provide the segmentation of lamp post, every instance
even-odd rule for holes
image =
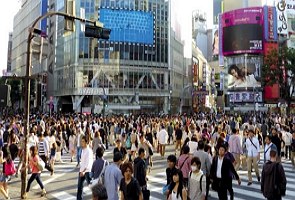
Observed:
[[[66,13],[60,12],[49,12],[45,14],[41,16],[40,16],[34,21],[29,29],[29,32],[27,40],[27,47],[26,68],[26,73],[24,78],[25,96],[25,102],[24,109],[25,113],[24,122],[24,155],[23,164],[24,166],[22,171],[21,172],[21,197],[22,199],[26,198],[25,194],[26,192],[27,180],[27,176],[28,154],[28,145],[27,147],[28,140],[29,126],[30,104],[30,84],[31,74],[30,70],[31,58],[31,44],[32,40],[35,36],[34,34],[38,33],[36,28],[35,27],[39,21],[40,21],[48,17],[55,15],[67,17],[69,19],[74,20],[78,20],[82,22],[86,22],[95,24],[95,21],[84,19],[70,15]]]

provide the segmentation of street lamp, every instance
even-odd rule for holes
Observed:
[[[40,34],[40,31],[37,29],[35,27],[39,21],[51,16],[56,15],[62,16],[72,20],[78,20],[82,22],[86,22],[94,24],[97,22],[85,19],[84,19],[70,15],[66,13],[60,12],[47,12],[47,13],[43,15],[38,17],[32,24],[33,25],[29,28],[29,32],[27,40],[27,48],[26,69],[26,73],[24,78],[25,96],[25,102],[24,109],[25,113],[24,122],[24,161],[23,159],[24,169],[21,173],[21,198],[23,199],[27,197],[25,197],[27,182],[27,176],[28,154],[28,144],[27,146],[28,140],[29,126],[30,104],[30,83],[31,75],[30,71],[31,57],[31,46],[32,40],[35,36],[35,34]],[[96,27],[98,28],[96,29],[100,28],[102,27]]]

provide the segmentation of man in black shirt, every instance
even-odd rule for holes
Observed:
[[[277,130],[274,128],[272,128],[272,137],[271,142],[276,145],[277,149],[277,160],[280,161],[281,159],[280,154],[281,156],[281,141],[279,137],[278,136]]]
[[[123,164],[127,159],[127,151],[125,147],[122,147],[121,142],[120,138],[119,140],[118,138],[116,141],[116,148],[114,148],[113,153],[114,156],[116,152],[120,152],[122,154],[122,158]]]
[[[177,153],[178,147],[181,152],[182,142],[182,137],[183,133],[179,124],[177,124],[175,128],[176,146],[175,144],[175,156]]]

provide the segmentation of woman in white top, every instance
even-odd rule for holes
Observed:
[[[172,173],[173,177],[173,180],[169,188],[169,194],[168,199],[171,200],[187,200],[187,192],[183,184],[183,175],[181,170],[177,169]]]
[[[71,163],[73,160],[74,155],[75,157],[76,149],[76,137],[75,132],[77,131],[73,130],[70,135],[69,138],[69,149],[71,157]]]

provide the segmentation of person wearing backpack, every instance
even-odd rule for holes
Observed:
[[[192,200],[204,200],[206,197],[206,177],[203,173],[201,169],[201,162],[199,158],[197,157],[193,157],[191,160],[191,172],[189,173],[188,182],[188,197]]]
[[[104,175],[105,169],[109,164],[109,162],[103,158],[104,150],[101,146],[98,146],[96,150],[96,160],[93,162],[91,170],[92,174],[92,178],[94,182],[91,184],[99,182],[103,184],[104,182]]]
[[[263,166],[262,172],[261,183],[261,193],[262,191],[264,197],[268,200],[281,200],[283,195],[284,197],[286,194],[286,188],[287,182],[284,169],[281,163],[277,161],[277,149],[271,149],[270,152],[270,160],[266,162]]]

